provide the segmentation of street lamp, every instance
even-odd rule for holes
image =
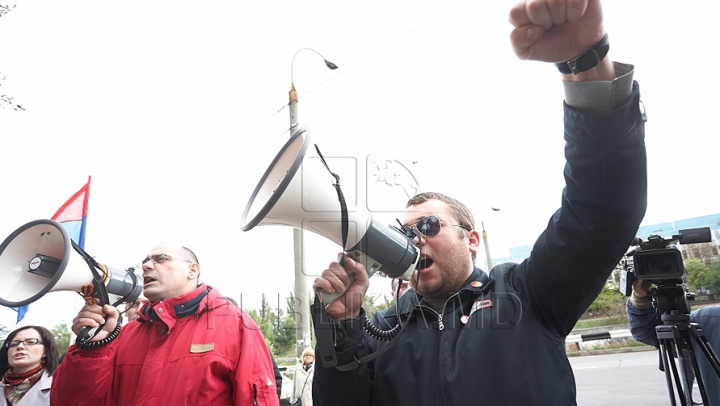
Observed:
[[[306,50],[311,51],[319,56],[324,59],[325,64],[329,69],[334,70],[338,68],[338,66],[324,58],[321,54],[314,50],[310,48],[303,48],[298,50],[293,57],[291,64],[291,88],[289,92],[290,123],[290,135],[292,135],[293,129],[298,126],[297,105],[297,93],[294,84],[294,76],[293,72],[295,59],[299,53]]]
[[[311,343],[310,334],[310,320],[307,290],[307,281],[304,272],[304,259],[302,253],[302,230],[298,228],[293,228],[293,234],[295,277],[295,285],[294,292],[296,303],[295,309],[296,313],[296,356],[299,358],[304,348],[309,347]],[[297,99],[297,93],[295,89],[293,72],[295,57],[301,52],[306,50],[311,51],[323,58],[326,66],[332,70],[337,69],[337,65],[329,61],[316,51],[310,48],[302,48],[294,54],[291,64],[291,88],[289,92],[290,129],[290,136],[292,136],[294,129],[298,126]]]
[[[485,250],[487,265],[487,271],[489,272],[492,268],[493,266],[489,246],[486,229],[485,228],[483,219],[481,219],[482,235]],[[492,208],[493,211],[498,211],[501,209],[493,207]]]

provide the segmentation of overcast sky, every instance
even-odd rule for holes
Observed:
[[[261,291],[283,307],[293,282],[292,231],[287,227],[258,227],[248,232],[240,231],[241,215],[256,183],[289,136],[287,100],[293,56],[300,48],[312,48],[340,67],[331,72],[314,52],[302,51],[295,58],[293,76],[299,95],[299,121],[310,128],[324,155],[356,159],[358,181],[362,190],[368,155],[397,160],[407,167],[423,189],[439,191],[463,200],[486,223],[493,257],[504,257],[510,247],[531,244],[559,204],[563,185],[562,90],[559,74],[552,65],[517,60],[509,45],[508,11],[515,1],[378,1],[352,2],[324,0],[253,2],[235,0],[206,2],[166,1],[135,3],[18,1],[14,10],[1,17],[0,94],[10,94],[25,110],[0,109],[0,188],[3,198],[0,235],[8,235],[28,221],[49,217],[92,176],[86,250],[101,263],[120,269],[132,266],[159,242],[176,242],[192,248],[200,258],[204,280],[249,308],[258,308]],[[715,1],[620,0],[604,2],[611,59],[634,64],[648,116],[649,205],[644,224],[718,213],[717,160],[720,141],[715,123],[719,76],[710,73],[720,5]],[[70,323],[77,310],[72,292],[51,293],[33,305],[23,323],[53,325],[62,321]],[[317,237],[307,255],[308,283],[334,258],[340,247]],[[0,308],[0,323],[13,328],[15,312]],[[386,291],[389,283],[381,280],[370,288],[377,292]],[[402,207],[404,196],[391,196]]]

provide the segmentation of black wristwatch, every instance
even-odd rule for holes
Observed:
[[[577,74],[588,70],[598,65],[607,54],[609,49],[609,43],[608,36],[606,33],[603,38],[591,49],[582,55],[575,59],[570,61],[554,64],[562,74]]]

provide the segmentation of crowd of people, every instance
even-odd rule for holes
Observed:
[[[461,405],[475,403],[525,405],[575,405],[575,380],[565,353],[564,339],[597,295],[634,238],[646,210],[645,118],[632,65],[611,61],[600,0],[525,0],[510,9],[511,45],[518,58],[555,64],[565,93],[564,113],[565,179],[560,208],[552,216],[528,258],[521,263],[505,263],[483,271],[474,264],[482,242],[471,210],[459,200],[438,192],[422,192],[408,200],[401,224],[420,252],[417,267],[409,281],[391,280],[392,307],[374,314],[369,323],[381,329],[403,327],[390,340],[369,334],[363,302],[370,283],[364,265],[341,253],[312,284],[315,291],[345,293],[329,304],[317,297],[313,306],[314,322],[316,337],[331,335],[331,344],[305,349],[292,375],[291,405]],[[282,376],[255,321],[218,290],[200,281],[200,262],[194,252],[183,246],[161,244],[150,250],[142,261],[143,295],[127,306],[124,323],[117,307],[87,303],[73,320],[72,331],[77,335],[85,326],[99,329],[91,339],[72,344],[61,360],[52,333],[40,326],[19,327],[7,336],[0,351],[1,406],[50,405],[280,405]],[[648,305],[646,285],[637,285],[628,306],[631,328],[640,341],[658,346],[650,331],[659,323],[657,310]],[[713,343],[719,339],[716,310],[693,313]],[[707,377],[714,401],[718,402],[720,383]],[[338,366],[315,365],[317,360],[336,359]]]

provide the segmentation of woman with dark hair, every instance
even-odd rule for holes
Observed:
[[[10,333],[0,349],[0,370],[2,394],[0,398],[0,406],[43,406],[50,405],[50,390],[53,372],[58,367],[58,349],[52,333],[44,327],[36,326],[24,326]]]

